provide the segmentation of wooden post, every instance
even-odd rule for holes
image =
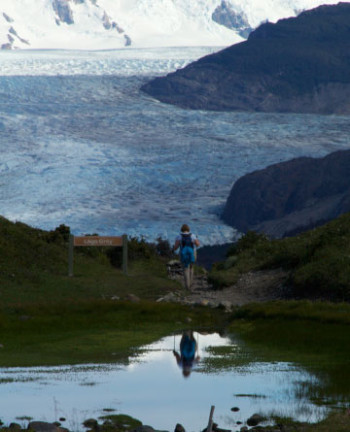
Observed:
[[[212,432],[213,420],[213,416],[215,408],[215,406],[211,406],[211,408],[208,424],[207,431],[205,432]]]
[[[74,235],[70,234],[69,239],[69,245],[68,264],[68,275],[69,277],[73,277],[73,271],[74,253]]]
[[[128,237],[125,233],[122,237],[123,241],[123,272],[126,276],[127,275],[128,265]]]

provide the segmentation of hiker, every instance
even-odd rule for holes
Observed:
[[[197,239],[195,235],[190,233],[190,228],[187,224],[183,224],[181,228],[181,233],[177,237],[173,249],[175,252],[180,247],[180,259],[182,264],[184,275],[185,288],[189,290],[192,284],[193,280],[194,267],[193,266],[196,259],[196,249],[200,244],[199,240]]]
[[[174,348],[173,353],[176,358],[177,364],[182,368],[183,376],[185,377],[189,377],[193,367],[198,361],[200,358],[196,353],[198,349],[198,345],[193,334],[192,330],[188,331],[184,331],[180,343],[180,355]]]

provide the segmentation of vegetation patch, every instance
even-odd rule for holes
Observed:
[[[246,398],[261,399],[265,399],[266,397],[265,395],[253,394],[236,394],[233,396],[241,398]]]
[[[210,274],[210,280],[214,285],[218,289],[235,284],[241,275],[250,271],[256,271],[283,268],[288,274],[288,278],[285,283],[290,289],[290,297],[297,298],[326,299],[333,301],[350,301],[350,212],[322,226],[293,237],[276,240],[270,240],[265,235],[250,231],[228,250],[226,262],[215,264]]]
[[[309,321],[332,324],[350,324],[350,304],[344,302],[340,303],[336,303],[321,301],[299,300],[290,300],[288,301],[277,301],[262,303],[253,303],[239,307],[235,311],[232,318],[236,319],[255,320],[268,319],[272,320],[303,321]]]
[[[220,321],[220,314],[215,310],[196,308],[190,309],[184,306],[176,304],[142,301],[135,303],[129,302],[98,300],[56,305],[56,307],[45,305],[13,309],[3,313],[3,324],[1,328],[1,341],[4,346],[0,360],[0,366],[21,366],[113,362],[127,362],[129,356],[133,355],[137,347],[151,343],[176,331],[180,331],[188,325],[189,319],[194,327],[216,327]],[[18,319],[24,313],[30,315],[32,319],[25,321]]]
[[[121,414],[110,414],[112,415],[107,415],[99,417],[100,420],[103,420],[102,431],[115,430],[122,431],[126,431],[133,430],[142,425],[142,422],[130,416]],[[101,431],[101,425],[100,428]]]
[[[49,304],[53,305],[65,303],[69,304],[87,300],[124,298],[131,293],[139,297],[150,300],[154,300],[170,291],[181,290],[181,285],[167,278],[167,264],[170,245],[160,239],[157,244],[149,244],[142,239],[130,238],[128,242],[128,258],[129,262],[128,275],[124,275],[121,268],[122,258],[122,248],[96,248],[90,247],[76,248],[74,252],[74,277],[68,277],[68,243],[70,231],[69,227],[62,225],[49,232],[34,228],[19,222],[14,223],[0,216],[0,303],[2,309],[11,307],[15,308],[25,305]]]

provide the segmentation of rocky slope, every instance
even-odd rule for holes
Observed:
[[[242,231],[253,230],[265,233],[272,237],[280,237],[305,230],[337,217],[342,214],[350,211],[350,150],[345,150],[332,153],[326,157],[318,159],[303,157],[276,164],[244,176],[235,183],[226,204],[223,214],[223,218],[228,224],[237,228]]]
[[[232,46],[220,52],[203,58],[165,77],[157,78],[143,86],[142,90],[161,101],[192,109],[264,111],[316,113],[350,113],[350,69],[348,40],[350,35],[350,3],[340,3],[337,5],[323,6],[301,13],[298,17],[281,20],[275,24],[265,23],[252,32],[247,41]]]

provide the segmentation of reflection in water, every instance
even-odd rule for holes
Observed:
[[[184,377],[189,377],[191,373],[193,367],[197,364],[200,359],[198,352],[198,343],[194,336],[193,330],[188,330],[183,332],[182,337],[180,343],[180,354],[175,349],[175,335],[174,338],[174,348],[173,353],[176,359],[177,363],[182,369]]]
[[[38,420],[55,421],[62,417],[68,418],[65,426],[76,431],[85,429],[80,425],[85,418],[103,416],[105,408],[135,417],[159,430],[173,430],[177,423],[181,423],[190,432],[203,430],[207,422],[210,406],[215,405],[214,421],[221,427],[231,429],[239,422],[245,422],[255,411],[267,414],[271,412],[294,417],[302,421],[317,421],[325,414],[325,408],[316,406],[297,392],[301,382],[306,384],[315,381],[315,376],[290,363],[282,362],[259,362],[249,355],[242,344],[238,347],[234,340],[216,334],[200,334],[193,331],[167,337],[151,345],[142,347],[127,365],[113,364],[28,368],[0,368],[0,396],[2,412],[2,420],[6,423],[13,421],[19,416],[30,416]],[[193,354],[193,344],[195,353],[190,379],[183,379],[173,353],[176,350],[181,362],[181,352]],[[232,412],[231,407],[239,407],[239,412]]]

